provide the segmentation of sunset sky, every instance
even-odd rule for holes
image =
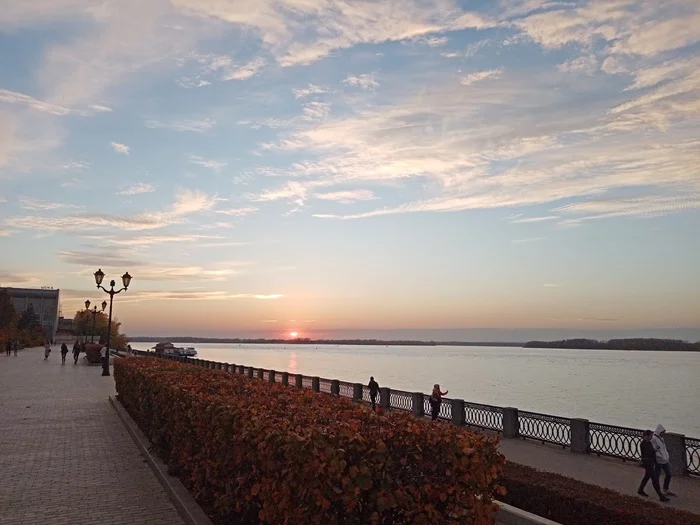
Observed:
[[[99,268],[116,281],[127,269],[133,277],[131,288],[115,300],[115,313],[130,334],[237,336],[250,334],[319,336],[362,329],[558,329],[590,333],[655,328],[700,330],[700,3],[696,0],[487,1],[417,0],[354,1],[350,0],[0,0],[0,285],[60,287],[64,314],[70,316],[87,300],[102,302],[91,275]]]

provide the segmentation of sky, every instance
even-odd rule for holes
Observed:
[[[99,268],[116,281],[126,270],[134,277],[129,289],[115,297],[114,312],[130,335],[321,336],[386,331],[418,337],[475,333],[481,339],[561,334],[659,333],[700,335],[700,3],[695,0],[486,1],[420,0],[355,1],[351,0],[0,0],[0,285],[60,288],[63,314],[70,317],[86,300],[103,301],[91,275]]]

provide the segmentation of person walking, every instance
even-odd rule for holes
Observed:
[[[62,364],[65,364],[66,358],[66,356],[68,352],[68,348],[65,342],[63,344],[62,342],[61,348]]]
[[[20,348],[20,344],[19,340],[15,340],[14,345],[14,356],[16,356],[18,355],[18,351]]]
[[[44,346],[45,350],[45,360],[47,360],[51,351],[51,345],[49,341],[47,339]]]
[[[10,356],[12,351],[13,345],[12,341],[8,338],[6,342],[6,355],[9,356]]]
[[[77,365],[78,360],[81,348],[79,343],[77,339],[73,345],[73,349],[72,351],[74,359],[74,365]]]
[[[376,411],[376,399],[380,389],[379,384],[375,380],[373,376],[371,376],[368,385],[371,402],[372,411]]]
[[[643,490],[650,479],[651,479],[653,487],[661,502],[666,502],[670,501],[668,497],[661,492],[659,481],[659,475],[656,470],[656,452],[652,443],[653,433],[651,430],[645,430],[640,445],[640,451],[642,463],[645,469],[645,474],[639,486],[637,493],[642,496],[648,497],[648,494]]]
[[[442,401],[442,396],[447,395],[449,391],[441,392],[439,384],[435,384],[431,395],[429,400],[431,408],[431,417],[432,421],[436,421],[438,417],[440,408]]]
[[[671,472],[670,467],[670,456],[666,446],[664,438],[666,431],[665,427],[663,425],[659,424],[654,432],[651,442],[655,451],[656,459],[656,463],[655,470],[657,478],[660,478],[661,471],[663,470],[664,474],[663,491],[666,496],[675,496],[676,494],[670,491]]]

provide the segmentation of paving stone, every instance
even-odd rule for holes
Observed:
[[[80,365],[73,365],[72,359],[62,366],[59,347],[53,347],[49,361],[43,360],[43,349],[25,349],[16,356],[0,355],[0,525],[103,525],[129,525],[133,523],[185,525],[108,401],[108,396],[115,394],[113,377],[101,377],[101,367],[86,366],[81,358]]]

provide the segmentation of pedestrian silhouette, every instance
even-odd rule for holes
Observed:
[[[376,411],[376,399],[380,389],[379,384],[375,380],[372,375],[368,384],[371,402],[372,411]]]

